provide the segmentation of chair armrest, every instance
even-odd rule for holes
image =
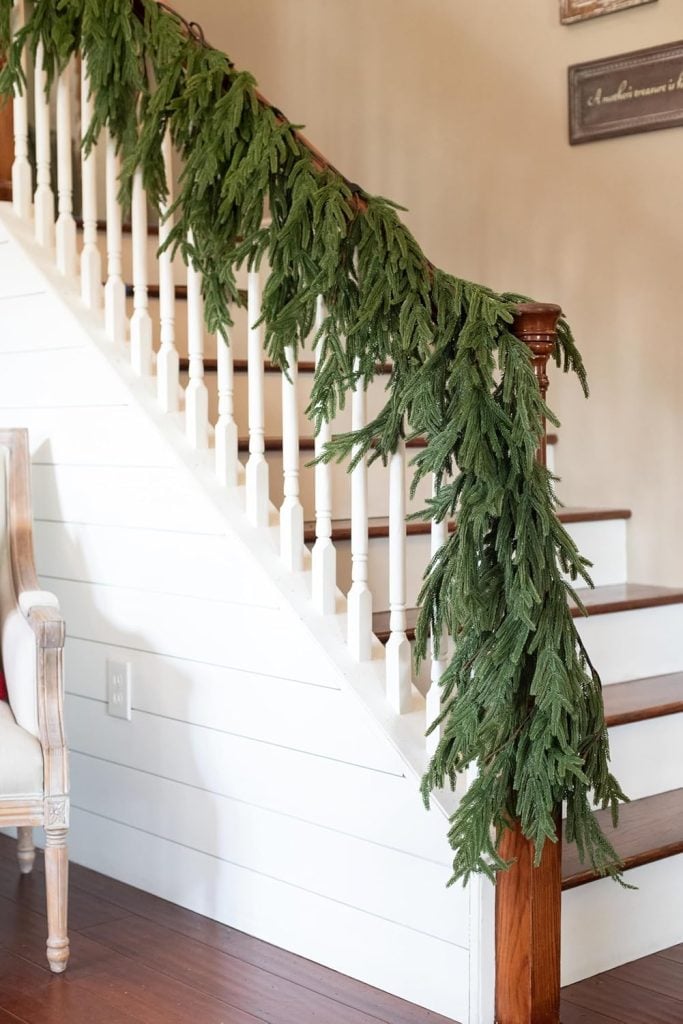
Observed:
[[[18,599],[21,610],[24,615],[28,617],[32,609],[39,606],[59,609],[59,603],[57,597],[49,591],[39,590],[26,590],[18,595]]]

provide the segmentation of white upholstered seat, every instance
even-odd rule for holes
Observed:
[[[47,955],[51,969],[58,974],[66,968],[69,955],[67,924],[68,878],[67,838],[69,815],[68,759],[63,724],[63,653],[65,625],[55,596],[40,589],[33,558],[30,488],[30,455],[26,430],[0,429],[0,653],[8,701],[0,700],[0,826],[17,826],[18,835],[17,849],[20,871],[29,873],[34,861],[33,827],[44,827],[48,930]]]
[[[8,703],[0,700],[0,793],[3,797],[36,796],[41,797],[43,792],[43,759],[41,746],[39,740],[17,724]]]

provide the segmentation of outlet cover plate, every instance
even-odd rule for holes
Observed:
[[[131,663],[107,659],[107,710],[109,715],[131,721]]]

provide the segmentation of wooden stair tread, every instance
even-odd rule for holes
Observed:
[[[683,852],[683,789],[678,789],[637,800],[621,806],[618,830],[612,830],[610,810],[597,811],[596,816],[605,832],[614,844],[627,870],[675,855]],[[567,890],[592,881],[597,877],[589,865],[581,864],[575,846],[563,843],[562,888]]]
[[[563,524],[583,522],[589,522],[628,519],[632,518],[632,511],[629,509],[619,508],[615,509],[609,508],[592,508],[584,506],[573,506],[560,509],[558,517]]]
[[[638,679],[606,686],[603,691],[606,722],[609,727],[613,727],[677,713],[683,712],[683,672]]]
[[[584,604],[589,615],[596,615],[683,603],[683,590],[679,589],[628,583],[619,585],[597,587],[593,589],[581,588],[577,592]],[[373,614],[373,631],[384,644],[389,640],[389,611],[380,611]],[[418,608],[409,608],[406,613],[407,617],[407,634],[409,639],[414,639],[415,627],[418,612]],[[582,617],[581,611],[573,606],[570,613],[575,617]]]
[[[160,285],[156,283],[149,283],[146,287],[148,299],[158,300],[160,296]],[[187,301],[187,285],[176,284],[174,287],[176,301]],[[217,359],[204,359],[205,369],[208,372],[217,372]],[[128,282],[125,286],[125,293],[127,298],[134,298],[134,285]],[[238,289],[239,296],[241,301],[246,304],[247,298],[247,291],[243,289]],[[180,358],[181,369],[188,369],[188,358]]]
[[[579,588],[576,592],[584,604],[589,615],[603,614],[675,604],[683,602],[683,589],[632,583],[598,587],[593,589]],[[580,609],[572,608],[573,617],[581,617]]]
[[[265,451],[282,451],[282,438],[273,436],[265,436]],[[301,437],[299,440],[299,447],[301,451],[314,451],[314,438],[310,437]],[[426,447],[426,442],[424,438],[420,437],[415,437],[406,442],[406,448],[422,448]],[[248,437],[240,437],[238,444],[239,452],[248,452],[249,448],[249,441]]]
[[[281,436],[265,436],[265,450],[275,452],[282,451],[283,440]],[[425,437],[417,436],[406,441],[406,447],[409,449],[418,449],[425,448],[427,444]],[[299,437],[299,449],[302,451],[314,451],[315,441],[314,437]],[[249,451],[249,440],[248,436],[240,436],[238,443],[238,447],[239,451],[245,453]],[[547,444],[555,444],[557,439],[556,435],[548,435]]]
[[[561,509],[557,517],[565,524],[626,519],[631,518],[631,511],[626,509],[596,509],[578,507]],[[334,519],[332,523],[332,540],[336,542],[351,540],[351,519]],[[369,538],[389,537],[389,517],[370,517],[369,522]],[[407,536],[429,535],[432,526],[429,522],[414,521],[406,523]],[[312,543],[315,539],[315,521],[307,521],[304,526],[306,543]],[[454,522],[449,522],[449,533],[454,529]]]
[[[312,374],[315,370],[315,362],[311,360],[300,360],[297,366],[299,373],[308,373]],[[248,369],[248,361],[244,359],[234,359],[233,364],[233,369],[236,374],[246,373]],[[213,358],[204,358],[204,369],[206,373],[217,373],[217,360]],[[265,359],[264,368],[265,373],[281,373],[280,365]],[[390,364],[377,364],[377,374],[389,374],[391,370]],[[189,368],[189,359],[185,357],[180,357],[179,369],[186,372]]]

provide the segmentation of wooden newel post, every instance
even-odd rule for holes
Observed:
[[[534,845],[523,836],[518,824],[503,833],[500,849],[503,858],[515,862],[509,871],[498,874],[496,893],[496,1024],[559,1024],[560,1000],[561,844],[561,808],[557,809],[558,843],[546,843],[540,867],[534,868]],[[548,388],[547,364],[556,344],[556,327],[561,311],[555,304],[520,304],[512,329],[513,333],[530,347],[540,389],[544,399]],[[545,433],[537,456],[542,465],[546,463]]]

